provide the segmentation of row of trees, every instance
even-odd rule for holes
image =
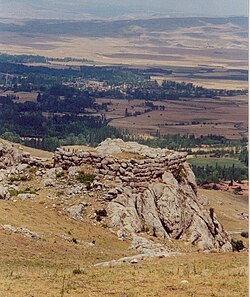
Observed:
[[[88,62],[92,62],[88,60],[83,58],[74,58],[70,57],[58,58],[51,58],[39,55],[29,55],[25,54],[19,55],[12,55],[4,53],[0,53],[0,63],[15,63],[19,64],[34,63],[45,63],[43,64],[49,63],[54,61],[59,62],[81,62],[83,63]]]
[[[208,166],[202,166],[192,165],[192,168],[195,175],[198,184],[206,183],[207,182],[218,183],[222,181],[235,180],[247,180],[248,178],[248,169],[246,168],[240,168],[236,167],[233,165],[229,167],[223,166],[212,166],[206,165]]]
[[[143,139],[139,138],[135,138],[135,140],[143,144],[153,147],[167,148],[177,150],[183,150],[183,149],[187,150],[191,148],[198,147],[205,145],[219,147],[231,147],[238,146],[241,148],[247,145],[247,141],[246,137],[240,140],[231,140],[224,138],[226,137],[210,134],[203,136],[196,137],[192,134],[188,135],[182,135],[178,134],[174,135],[158,135],[154,138]]]

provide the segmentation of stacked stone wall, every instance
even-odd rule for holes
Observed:
[[[60,166],[65,169],[67,169],[72,166],[90,165],[94,167],[94,173],[97,180],[104,178],[110,180],[114,180],[122,183],[123,186],[129,186],[138,190],[143,190],[147,187],[149,182],[162,176],[165,171],[169,171],[175,175],[178,173],[179,169],[184,162],[186,162],[187,157],[187,153],[172,153],[168,155],[154,158],[150,157],[146,157],[142,159],[123,159],[101,153],[84,151],[70,151],[60,148],[55,153],[54,162],[56,166]]]

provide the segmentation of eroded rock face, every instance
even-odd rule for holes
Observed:
[[[182,239],[196,245],[202,250],[210,251],[215,250],[231,251],[230,239],[217,219],[212,209],[208,213],[200,204],[194,190],[195,182],[193,178],[193,174],[186,164],[176,178],[171,172],[165,172],[162,177],[162,181],[149,184],[144,193],[138,194],[133,194],[130,188],[126,188],[123,194],[119,194],[116,199],[112,200],[108,207],[112,224],[125,232],[136,232],[147,231],[155,236],[167,239]]]

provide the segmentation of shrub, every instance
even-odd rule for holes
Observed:
[[[242,233],[241,231],[241,236],[245,238],[249,238],[249,232],[247,231],[243,231]]]
[[[84,270],[79,267],[76,268],[72,270],[74,271],[72,271],[74,275],[79,275],[87,273],[84,271],[86,270]]]
[[[58,191],[56,194],[57,197],[60,197],[64,195],[64,191]]]
[[[16,175],[18,176],[14,176],[9,178],[9,182],[12,183],[22,181],[29,181],[31,179],[30,176],[22,175]]]
[[[58,178],[64,177],[65,173],[62,171],[63,172],[58,172],[56,175],[57,179]]]
[[[35,173],[37,170],[37,168],[35,167],[30,167],[29,170],[30,173]]]
[[[29,188],[27,188],[22,190],[10,189],[9,192],[11,197],[17,197],[19,193],[20,194],[36,194],[36,191],[33,190]]]
[[[81,183],[83,183],[87,185],[89,185],[94,181],[94,177],[95,178],[93,174],[86,173],[83,171],[79,172],[79,173],[77,177],[77,180]]]
[[[19,193],[19,191],[15,189],[10,189],[9,192],[11,197],[17,197]]]
[[[244,249],[244,245],[242,241],[243,240],[236,240],[232,239],[231,242],[233,249],[233,251],[238,251],[238,252],[243,249]]]

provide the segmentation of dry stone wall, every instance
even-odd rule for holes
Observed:
[[[23,151],[22,147],[15,146],[7,141],[1,140],[0,143],[0,169],[3,169],[8,168],[14,165],[21,164],[26,164],[32,166],[41,167],[52,168],[53,166],[54,165],[50,162],[46,162],[49,161],[45,158],[31,157],[30,153]]]
[[[181,239],[197,246],[200,250],[217,251],[231,251],[230,238],[217,220],[215,214],[207,212],[199,202],[197,197],[195,177],[190,167],[186,161],[187,153],[180,153],[164,149],[155,149],[130,142],[128,143],[118,139],[114,140],[107,139],[95,149],[86,148],[85,150],[69,150],[60,148],[56,151],[53,164],[66,170],[70,168],[78,168],[82,165],[91,165],[94,169],[96,180],[111,187],[100,199],[104,202],[104,208],[110,220],[111,227],[117,229],[117,235],[122,238],[130,234],[145,232],[163,239]],[[103,183],[103,180],[113,180],[115,184]]]
[[[60,166],[66,169],[73,166],[90,165],[95,168],[95,175],[97,180],[103,178],[122,183],[123,186],[129,186],[140,191],[144,191],[150,181],[151,182],[162,176],[165,171],[170,171],[175,176],[186,161],[187,155],[186,153],[172,153],[166,156],[148,157],[141,159],[132,158],[130,159],[125,159],[117,158],[109,154],[105,154],[96,152],[80,151],[70,151],[60,148],[56,151],[54,159],[55,166]]]

